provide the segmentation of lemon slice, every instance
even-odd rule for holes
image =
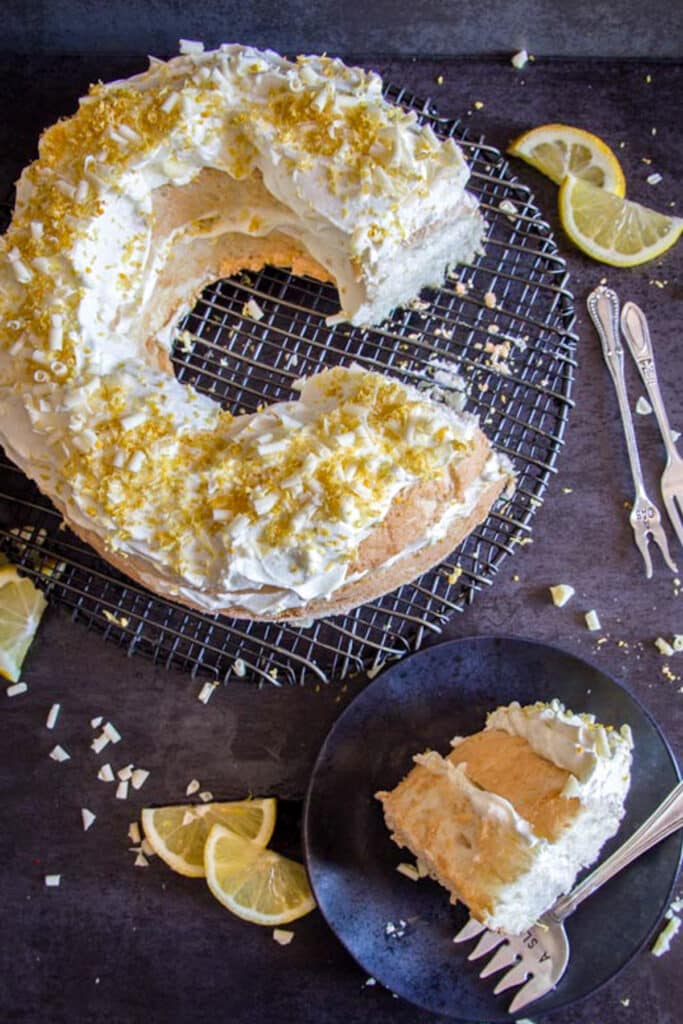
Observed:
[[[607,192],[569,174],[560,188],[559,209],[562,226],[572,241],[585,253],[598,261],[620,267],[636,266],[660,256],[678,240],[683,229],[683,220],[665,215]]]
[[[510,154],[521,158],[559,185],[568,174],[592,184],[618,196],[625,196],[625,177],[615,154],[601,139],[587,131],[563,124],[547,124],[528,131],[513,141],[508,150]]]
[[[275,926],[296,920],[316,908],[303,865],[265,849],[253,841],[242,837],[217,823],[211,830],[204,850],[206,878],[212,893],[224,906],[240,917],[252,923],[268,926]]]
[[[205,873],[204,866],[204,847],[211,828],[218,823],[228,826],[237,835],[253,842],[257,849],[266,846],[273,833],[276,816],[276,800],[272,798],[230,802],[219,802],[196,805],[178,805],[143,809],[141,817],[144,832],[154,851],[175,871],[188,877],[203,877]]]
[[[23,660],[32,642],[47,602],[42,592],[38,590],[28,578],[20,577],[15,567],[9,564],[0,565],[0,675],[14,682],[18,681]]]

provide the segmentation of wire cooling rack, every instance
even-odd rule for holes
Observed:
[[[460,122],[439,117],[429,103],[391,86],[387,97],[413,111],[441,137],[453,137],[461,145],[472,169],[469,188],[477,195],[488,224],[485,252],[437,290],[375,329],[325,326],[325,317],[338,309],[335,288],[271,268],[221,281],[206,289],[192,312],[180,324],[173,358],[178,379],[214,396],[233,412],[252,411],[261,403],[291,399],[295,380],[327,366],[354,361],[421,387],[438,383],[445,395],[460,386],[440,364],[456,364],[467,385],[467,408],[476,412],[495,446],[512,458],[519,479],[513,498],[498,503],[488,517],[442,565],[387,596],[344,615],[304,625],[244,622],[192,612],[154,596],[107,565],[62,524],[60,515],[15,466],[0,455],[0,548],[56,602],[71,610],[73,617],[133,653],[224,681],[245,676],[263,684],[323,682],[376,666],[420,646],[426,635],[438,634],[449,617],[467,606],[479,590],[490,585],[504,558],[529,537],[533,516],[540,505],[562,444],[576,365],[573,298],[567,287],[566,266],[528,188],[515,180],[502,153],[469,135]],[[244,315],[250,299],[264,312],[260,321]]]

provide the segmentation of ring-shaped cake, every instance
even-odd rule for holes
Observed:
[[[208,54],[196,43],[170,62],[152,61],[148,71],[131,79],[92,87],[75,115],[52,126],[41,137],[39,157],[19,178],[15,215],[0,247],[0,439],[10,457],[49,495],[71,527],[110,562],[155,592],[205,611],[259,619],[317,617],[337,613],[387,592],[442,560],[487,513],[511,476],[508,462],[492,451],[474,416],[454,410],[410,386],[354,365],[326,370],[301,383],[299,398],[236,417],[174,378],[169,355],[176,323],[208,283],[237,271],[272,264],[336,283],[342,309],[332,321],[374,325],[429,284],[439,284],[449,266],[470,259],[482,240],[483,220],[465,186],[469,171],[458,147],[383,99],[379,77],[321,56],[287,61],[276,54],[229,44]]]

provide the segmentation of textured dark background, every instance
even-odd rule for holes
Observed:
[[[69,0],[65,4],[47,0],[6,0],[0,6],[2,17],[1,49],[24,53],[76,53],[127,54],[131,52],[149,52],[159,55],[174,50],[178,37],[203,39],[207,44],[236,41],[292,52],[328,50],[335,53],[441,56],[506,53],[525,47],[538,55],[621,57],[675,57],[683,54],[683,4],[678,0],[519,0],[371,0],[294,0],[280,4],[258,0],[196,0],[192,3],[175,0]]]
[[[198,1020],[253,1024],[269,1019],[310,1024],[433,1024],[437,1019],[365,984],[365,975],[347,956],[316,912],[293,926],[297,937],[287,949],[276,946],[270,932],[235,920],[215,903],[202,882],[176,877],[155,859],[147,870],[134,869],[125,830],[144,804],[178,802],[195,776],[218,797],[237,798],[251,792],[284,797],[274,845],[298,856],[300,803],[314,759],[329,726],[363,681],[319,689],[256,689],[246,683],[230,683],[204,707],[195,699],[200,683],[126,656],[55,609],[49,609],[25,667],[29,694],[11,701],[0,695],[0,796],[3,812],[0,842],[2,929],[0,944],[0,1020],[20,1024],[186,1024]],[[655,553],[655,579],[646,582],[623,507],[632,494],[614,394],[584,309],[585,294],[603,278],[648,313],[673,426],[683,429],[683,374],[680,345],[683,245],[651,266],[615,272],[586,260],[565,241],[556,222],[556,188],[520,163],[519,176],[535,190],[540,207],[556,228],[577,300],[580,365],[566,445],[530,543],[509,560],[493,586],[447,628],[445,636],[490,633],[517,634],[553,642],[595,661],[627,684],[659,720],[678,755],[683,751],[680,680],[665,679],[653,638],[683,631],[681,593]],[[538,61],[519,74],[504,60],[421,60],[371,61],[389,79],[436,98],[443,113],[468,118],[472,129],[502,148],[520,130],[551,119],[586,125],[607,139],[620,153],[632,197],[664,208],[679,195],[683,147],[680,131],[681,66],[654,62]],[[73,110],[89,80],[129,74],[145,65],[142,58],[5,58],[0,67],[0,184],[3,193],[34,151],[39,129]],[[683,999],[679,938],[671,954],[657,961],[646,950],[613,982],[584,1004],[545,1019],[554,1024],[676,1024]],[[119,766],[131,760],[153,772],[144,789],[123,804],[95,776],[103,759]],[[654,496],[663,455],[653,418],[636,419],[649,488]],[[124,737],[99,758],[89,750],[93,715],[112,719]],[[576,598],[563,610],[552,607],[546,587],[560,581],[576,586]],[[583,611],[597,608],[604,628],[598,635],[585,631]],[[53,700],[63,704],[58,728],[49,734],[43,723]],[[72,753],[71,761],[58,765],[46,756],[57,741]],[[83,835],[79,809],[86,805],[99,815],[93,829]],[[287,27],[312,49],[319,41],[300,24]],[[62,872],[60,889],[44,889],[45,872]],[[627,367],[632,403],[641,392],[634,369]],[[655,169],[664,176],[661,185],[649,186],[644,179]],[[683,653],[669,663],[677,675],[683,675]],[[60,8],[45,7],[51,18],[59,22]],[[199,36],[196,22],[182,31]]]

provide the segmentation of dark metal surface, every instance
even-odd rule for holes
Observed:
[[[336,288],[270,268],[207,287],[193,311],[180,323],[174,357],[177,378],[212,397],[235,414],[296,397],[294,382],[325,367],[356,362],[372,370],[385,371],[417,387],[432,387],[439,365],[455,366],[468,388],[467,408],[478,413],[492,444],[511,458],[518,478],[512,498],[498,501],[488,517],[447,560],[409,585],[349,613],[305,626],[234,621],[189,610],[152,595],[98,558],[91,549],[63,527],[59,513],[11,463],[0,460],[0,548],[44,589],[51,600],[72,609],[74,618],[98,630],[127,650],[225,682],[232,678],[238,657],[248,678],[263,683],[329,682],[419,647],[428,634],[439,635],[450,615],[463,610],[481,588],[490,584],[509,553],[530,534],[530,524],[540,506],[564,436],[575,366],[574,312],[564,262],[527,186],[515,180],[501,152],[470,136],[463,123],[436,116],[429,105],[401,89],[388,89],[391,98],[414,111],[442,137],[457,137],[471,166],[470,189],[478,196],[487,225],[484,253],[470,266],[457,268],[468,293],[459,297],[453,279],[426,296],[425,308],[400,310],[378,328],[326,327],[325,318],[339,309]],[[511,351],[497,370],[490,348],[505,343]],[[249,319],[242,311],[249,300],[257,303],[263,314],[260,320]],[[488,309],[484,298],[495,295],[496,309]],[[512,214],[499,207],[511,203]]]
[[[59,5],[47,0],[3,0],[3,47],[14,52],[55,54],[89,52],[104,54],[130,53],[132,37],[138,51],[163,56],[174,51],[179,38],[201,39],[214,45],[224,42],[241,41],[290,53],[332,51],[338,53],[429,56],[435,55],[510,54],[524,46],[539,55],[622,57],[680,57],[683,50],[683,10],[676,0],[651,0],[647,5],[635,0],[501,0],[376,0],[372,4],[354,0],[293,0],[281,5],[224,0],[220,3],[200,0],[188,5],[180,0],[107,0],[106,4],[85,0],[69,0]]]
[[[236,681],[217,690],[206,708],[195,699],[201,682],[138,657],[133,659],[56,608],[49,608],[26,664],[27,695],[9,700],[0,690],[0,794],[4,814],[0,838],[2,929],[0,940],[0,1018],[16,1024],[190,1024],[198,1019],[247,1024],[273,1019],[294,1024],[434,1024],[439,1018],[416,1009],[367,980],[316,913],[294,925],[295,939],[286,949],[275,945],[269,931],[235,920],[215,902],[203,884],[175,876],[156,860],[146,869],[134,869],[126,832],[142,805],[182,801],[188,781],[195,777],[218,797],[236,798],[252,792],[284,799],[274,847],[301,856],[297,833],[302,798],[316,755],[330,726],[364,680],[321,686],[261,688]],[[679,759],[683,752],[682,679],[669,679],[661,669],[683,676],[683,663],[657,654],[653,640],[683,632],[681,588],[656,560],[654,579],[646,582],[623,504],[630,496],[629,472],[615,401],[592,327],[578,305],[601,278],[645,309],[674,429],[682,429],[683,362],[680,357],[683,245],[651,265],[619,272],[584,260],[563,238],[556,217],[556,188],[520,163],[516,173],[532,188],[567,261],[579,311],[580,361],[566,443],[530,539],[470,607],[444,627],[444,636],[502,632],[545,640],[594,660],[630,688],[661,723]],[[520,76],[505,62],[393,62],[379,66],[386,79],[404,82],[417,94],[436,92],[441,111],[472,120],[471,131],[501,149],[522,129],[551,120],[582,124],[608,140],[620,154],[631,197],[665,209],[676,199],[683,157],[679,110],[683,79],[682,68],[665,65],[539,61]],[[16,60],[0,66],[0,179],[7,186],[34,153],[38,130],[74,107],[89,80],[131,74],[140,60]],[[678,1024],[683,996],[679,936],[668,955],[656,960],[646,950],[614,981],[582,1005],[542,1018],[552,1024]],[[152,771],[143,790],[120,802],[95,773],[104,759],[117,768],[132,761]],[[636,424],[648,489],[656,495],[664,454],[653,417],[637,417]],[[103,715],[121,729],[122,742],[98,757],[89,749],[94,715]],[[577,595],[563,610],[552,607],[546,587],[561,582],[573,584]],[[593,607],[601,615],[602,631],[588,633],[582,614]],[[44,729],[51,702],[60,701],[63,709],[55,732]],[[80,807],[89,807],[99,816],[88,834],[81,831]],[[56,742],[69,749],[71,760],[59,765],[47,756]],[[636,370],[626,366],[631,403],[641,394]],[[60,889],[45,890],[43,874],[62,872]],[[648,186],[645,179],[654,169],[664,176],[660,186]]]

